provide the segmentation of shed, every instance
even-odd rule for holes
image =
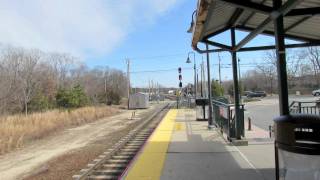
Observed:
[[[145,109],[149,107],[149,95],[147,93],[143,93],[140,92],[133,94],[130,95],[129,105],[129,109]]]

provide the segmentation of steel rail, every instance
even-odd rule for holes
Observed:
[[[104,152],[104,157],[95,162],[93,165],[79,174],[73,176],[73,179],[78,180],[83,180],[88,179],[90,175],[94,173],[96,170],[102,166],[115,155],[131,141],[135,139],[136,135],[138,135],[140,131],[144,129],[157,117],[166,109],[169,110],[170,107],[172,107],[172,103],[167,103],[166,105],[159,110],[155,112],[150,116],[141,124],[136,127],[127,134],[127,135],[120,139],[120,141],[113,146],[109,152],[105,153]],[[147,137],[145,140],[149,138]],[[144,144],[140,145],[143,146],[143,145]],[[134,154],[133,157],[135,156]]]

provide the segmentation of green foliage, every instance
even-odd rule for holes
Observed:
[[[58,106],[58,107],[69,108],[75,108],[82,107],[88,104],[88,98],[83,89],[80,85],[77,85],[72,88],[73,89],[68,90],[64,89],[59,89],[56,95],[56,102]]]
[[[212,96],[215,97],[219,97],[224,95],[224,89],[220,84],[218,81],[212,80],[211,86]]]

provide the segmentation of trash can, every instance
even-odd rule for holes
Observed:
[[[276,179],[279,180],[288,180],[286,179],[295,180],[319,180],[320,178],[320,117],[313,115],[298,114],[296,115],[287,115],[278,117],[274,119],[275,137],[275,150],[276,172]]]
[[[199,121],[206,121],[208,120],[209,106],[208,107],[209,103],[209,100],[205,98],[200,98],[195,100],[196,108],[196,120]]]

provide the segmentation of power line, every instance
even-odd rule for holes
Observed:
[[[132,60],[144,60],[149,59],[153,60],[156,59],[160,59],[172,57],[179,57],[186,56],[186,53],[179,53],[175,54],[171,54],[165,55],[153,56],[137,57],[129,58]],[[170,60],[169,58],[168,60]]]
[[[132,74],[147,73],[151,73],[166,72],[177,71],[177,68],[168,68],[170,69],[166,69],[150,70],[135,71],[129,72]],[[252,63],[246,63],[242,64],[238,64],[242,67],[257,67],[259,65],[270,65],[273,63],[258,63],[260,64]],[[232,65],[230,64],[221,64],[221,68],[232,68]],[[191,68],[181,68],[184,70],[188,70],[186,71],[192,70],[194,69],[190,67]],[[218,64],[212,64],[211,67],[214,67],[220,65]]]
[[[164,72],[177,71],[177,68],[172,68],[170,69],[165,69],[151,70],[137,71],[130,72],[131,74],[144,73],[151,73]],[[193,68],[181,68],[184,70],[193,70]]]

